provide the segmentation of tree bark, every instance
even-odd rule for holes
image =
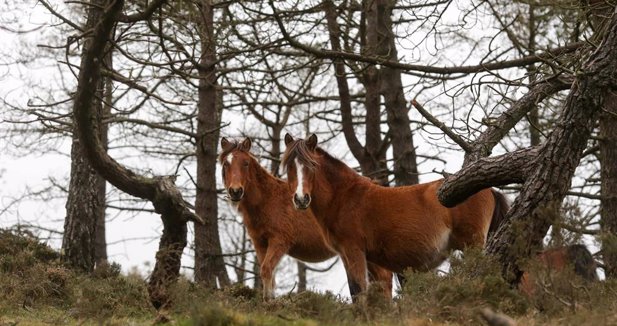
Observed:
[[[600,142],[599,140],[600,153],[599,157],[601,173],[601,211],[600,209],[602,237],[601,239],[602,247],[602,256],[605,267],[605,274],[607,278],[617,278],[617,127],[617,92],[613,90],[606,98],[604,108],[599,122]],[[598,41],[596,35],[603,35],[607,26],[607,21],[605,13],[610,11],[614,5],[609,2],[594,0],[587,2],[588,15],[589,21],[596,32],[592,41]]]
[[[83,151],[75,131],[71,149],[71,168],[69,190],[66,205],[66,217],[64,223],[64,231],[62,245],[62,262],[71,267],[86,272],[92,272],[95,266],[96,258],[95,252],[98,224],[101,214],[104,220],[105,193],[104,188],[105,180],[101,177],[91,168]],[[101,194],[101,182],[104,186]]]
[[[217,151],[219,134],[220,120],[216,68],[216,47],[214,33],[214,10],[212,1],[203,0],[199,8],[200,18],[201,57],[198,70],[199,74],[197,129],[198,136],[196,153],[197,159],[197,190],[195,206],[196,213],[204,218],[205,225],[195,225],[195,281],[209,288],[217,288],[217,282],[222,287],[227,287],[230,283],[222,254],[218,226],[218,200],[216,188]]]
[[[305,292],[307,289],[307,268],[306,264],[300,261],[297,261],[298,275],[298,279],[297,292],[300,293]]]
[[[607,98],[605,102],[605,110],[602,114],[599,127],[600,131],[600,148],[601,182],[601,227],[603,232],[602,243],[602,252],[605,268],[605,273],[607,278],[617,278],[617,127],[617,92],[613,92]]]
[[[106,223],[105,206],[102,206],[97,217],[97,225],[95,231],[95,242],[94,255],[96,265],[107,263],[108,259],[107,251],[106,230]],[[106,117],[111,115],[111,104],[113,100],[113,83],[111,78],[104,78],[104,91],[103,95],[104,100],[102,104],[103,112],[102,116]],[[106,152],[108,149],[108,134],[109,124],[102,124],[100,138]],[[102,200],[105,200],[106,196],[106,182],[101,176],[99,186],[99,195]],[[105,59],[105,65],[111,70],[113,67],[112,56],[112,49],[110,48]]]
[[[262,279],[260,276],[260,264],[257,255],[254,255],[254,260],[253,267],[252,271],[254,276],[253,288],[256,289],[261,289],[263,288],[263,284]]]
[[[98,174],[89,164],[78,136],[76,125],[74,125],[71,150],[71,169],[66,209],[62,247],[62,259],[64,263],[73,268],[86,272],[94,271],[95,264],[107,259],[106,253],[105,230],[105,179]],[[107,137],[107,125],[102,123],[103,117],[108,113],[109,107],[103,103],[103,94],[107,81],[103,79],[97,85],[95,96],[92,104],[95,109],[95,123],[99,125],[99,135],[106,151]],[[96,22],[100,20],[103,12],[100,6],[104,4],[104,0],[92,0],[88,9],[87,28],[92,28]],[[87,44],[83,51],[82,56],[85,55]]]
[[[186,244],[186,224],[188,220],[203,223],[202,219],[189,210],[181,194],[174,184],[175,177],[159,177],[149,178],[138,175],[121,165],[108,155],[99,136],[99,126],[96,122],[93,103],[97,86],[101,78],[101,68],[109,36],[124,5],[124,0],[109,0],[104,3],[104,11],[88,35],[92,39],[85,48],[85,53],[82,57],[73,106],[74,121],[77,125],[78,135],[86,156],[92,167],[109,182],[121,190],[137,197],[150,200],[163,222],[163,232],[156,257],[155,267],[149,279],[148,290],[151,302],[156,309],[168,308],[171,304],[170,288],[178,278],[182,251]]]

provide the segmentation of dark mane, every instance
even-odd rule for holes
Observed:
[[[318,163],[313,156],[305,141],[301,139],[300,140],[296,140],[289,144],[283,156],[282,163],[285,168],[293,161],[297,159],[301,163],[305,166],[312,169],[316,167]]]
[[[326,151],[319,147],[315,148],[314,152],[309,149],[304,140],[300,139],[301,140],[296,140],[288,146],[288,148],[285,152],[282,160],[282,164],[284,168],[288,167],[290,163],[296,159],[305,166],[312,169],[316,168],[319,164],[315,156],[321,157],[327,161],[329,166],[323,167],[328,171],[332,170],[338,172],[345,170],[351,171],[358,176],[358,173],[343,162]]]

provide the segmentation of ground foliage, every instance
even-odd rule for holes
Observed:
[[[500,277],[499,266],[479,252],[470,251],[463,254],[464,258],[452,257],[450,272],[407,273],[408,282],[391,304],[381,297],[379,289],[372,289],[356,304],[351,304],[334,294],[309,292],[284,294],[269,302],[262,302],[260,292],[243,286],[236,286],[220,291],[206,290],[183,278],[176,285],[173,292],[175,306],[165,313],[174,325],[454,325],[485,324],[479,312],[484,307],[509,315],[521,325],[597,325],[617,323],[617,283],[613,281],[586,284],[571,273],[549,273],[540,266],[529,263],[529,269],[537,274],[538,289],[531,299],[512,288]],[[118,265],[102,266],[88,276],[70,270],[60,264],[59,254],[27,232],[12,230],[0,230],[0,325],[151,325],[157,313],[150,305],[144,278],[136,273],[122,274]]]

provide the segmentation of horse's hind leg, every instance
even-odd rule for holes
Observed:
[[[407,281],[405,275],[401,273],[396,273],[396,274],[400,288],[402,289]]]
[[[368,261],[367,266],[370,282],[376,284],[382,288],[384,295],[388,300],[392,299],[392,272],[373,263],[369,262]]]
[[[265,256],[262,262],[260,268],[260,274],[262,278],[263,282],[263,296],[264,300],[268,300],[274,298],[274,270],[280,261],[282,257],[288,250],[288,246],[280,245],[282,244],[271,243],[266,250]]]

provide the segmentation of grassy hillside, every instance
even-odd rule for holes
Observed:
[[[605,282],[588,285],[569,273],[554,275],[538,271],[539,286],[534,298],[528,298],[509,288],[499,276],[498,267],[479,253],[467,252],[465,261],[453,259],[451,272],[443,277],[432,273],[416,273],[408,275],[409,283],[392,304],[384,300],[377,289],[371,291],[357,304],[348,304],[331,294],[304,293],[287,295],[264,303],[256,291],[240,286],[222,291],[207,291],[186,280],[180,280],[174,292],[176,306],[165,314],[172,318],[171,325],[446,325],[486,325],[479,311],[486,308],[509,315],[521,325],[602,325],[617,324],[617,283]],[[76,273],[60,265],[58,261],[59,254],[28,234],[2,230],[0,234],[0,326],[9,325],[151,325],[157,314],[149,303],[144,279],[139,274],[121,275],[119,266],[107,266],[88,276]]]

